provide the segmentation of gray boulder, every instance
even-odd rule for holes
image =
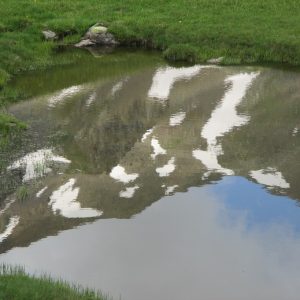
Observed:
[[[104,46],[116,46],[119,44],[111,33],[108,32],[108,28],[105,27],[99,24],[96,24],[90,28],[89,29],[86,33],[81,41],[74,46],[79,47],[86,47],[95,45]]]
[[[217,58],[213,58],[208,60],[207,63],[212,64],[218,64],[222,63],[222,62],[224,58],[225,57],[221,57]]]
[[[50,30],[44,30],[46,31],[42,31],[42,33],[44,37],[45,40],[53,40],[57,39],[57,34],[54,32]]]

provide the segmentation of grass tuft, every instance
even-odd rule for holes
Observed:
[[[16,197],[17,201],[22,202],[28,199],[29,197],[29,191],[27,186],[23,185],[19,187],[16,192]]]
[[[109,297],[89,289],[85,289],[77,285],[73,285],[61,280],[54,280],[47,276],[37,277],[27,275],[24,268],[7,265],[4,264],[0,266],[0,300],[5,300],[9,299],[14,300],[41,300],[39,299],[48,300],[109,300]]]
[[[196,62],[196,61],[198,57],[198,50],[197,48],[190,45],[184,44],[178,44],[170,46],[167,50],[163,51],[163,56],[167,59],[168,59],[172,61],[184,61],[192,63]]]
[[[8,73],[5,71],[1,69],[0,70],[0,89],[2,89],[7,83],[10,77]]]

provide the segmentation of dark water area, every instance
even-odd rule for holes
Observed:
[[[104,291],[117,299],[133,300],[146,299],[298,299],[298,287],[300,283],[300,184],[300,73],[263,67],[170,66],[154,54],[122,52],[104,55],[83,55],[78,64],[23,76],[13,82],[12,86],[28,95],[28,99],[10,106],[8,111],[29,125],[20,147],[2,156],[5,161],[0,180],[15,182],[14,190],[0,192],[0,263],[21,264],[32,274],[47,274]]]

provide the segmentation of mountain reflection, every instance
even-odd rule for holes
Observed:
[[[10,107],[11,112],[31,125],[31,133],[34,139],[46,142],[12,163],[6,170],[9,175],[18,174],[26,185],[29,196],[25,201],[19,201],[16,193],[4,199],[0,213],[1,253],[17,246],[25,246],[39,239],[99,218],[130,218],[166,195],[187,191],[191,187],[197,187],[216,182],[226,175],[238,175],[263,185],[270,193],[287,196],[300,201],[300,189],[297,181],[300,175],[299,160],[300,143],[298,134],[300,101],[299,97],[300,76],[287,71],[272,70],[267,68],[198,66],[177,68],[162,66],[139,66],[127,73],[125,66],[121,73],[104,73],[96,79],[94,73],[90,82],[78,82],[49,93],[42,94]],[[30,77],[29,82],[37,79]]]

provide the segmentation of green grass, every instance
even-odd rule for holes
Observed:
[[[187,1],[179,0],[113,0],[68,0],[64,1],[54,0],[50,1],[44,0],[11,0],[0,2],[0,70],[0,83],[7,81],[7,73],[15,74],[21,71],[47,67],[59,63],[51,54],[55,43],[42,41],[41,29],[51,29],[58,33],[61,38],[61,43],[77,40],[86,30],[89,26],[99,21],[109,26],[114,33],[124,42],[135,42],[164,50],[171,49],[178,49],[179,58],[184,58],[183,51],[188,54],[192,51],[196,61],[203,61],[211,57],[224,56],[231,62],[251,63],[256,62],[271,62],[295,64],[300,65],[300,2],[296,0],[191,0]],[[176,59],[176,54],[171,56]]]
[[[40,299],[47,300],[108,300],[109,298],[93,291],[69,284],[62,281],[57,281],[45,276],[40,278],[28,276],[22,268],[8,266],[2,265],[0,268],[0,300],[42,300]]]
[[[192,62],[203,62],[208,59],[223,56],[225,64],[277,63],[299,66],[300,62],[300,0],[151,0],[64,0],[21,0],[1,0],[0,5],[0,88],[0,107],[18,98],[17,92],[9,90],[4,86],[13,75],[29,70],[44,69],[54,65],[69,64],[75,62],[70,58],[58,57],[53,50],[59,45],[73,43],[79,39],[89,27],[97,22],[101,22],[108,27],[124,45],[136,45],[160,49],[166,58],[173,60],[186,60]],[[60,38],[58,42],[47,42],[42,39],[41,29],[51,29],[58,33]]]

